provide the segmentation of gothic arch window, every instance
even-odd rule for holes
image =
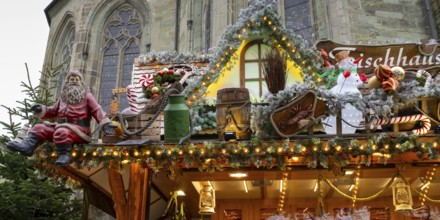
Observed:
[[[267,93],[267,88],[262,70],[262,64],[265,60],[264,55],[266,51],[270,50],[270,47],[266,44],[264,44],[261,40],[257,40],[249,43],[244,47],[240,57],[240,87],[244,88],[248,88],[251,96],[256,96],[261,97],[266,91]]]
[[[108,111],[112,98],[112,89],[119,88],[124,88],[131,83],[131,77],[134,59],[140,54],[139,45],[141,34],[141,21],[138,14],[134,8],[128,5],[125,5],[113,11],[106,21],[104,27],[103,35],[104,41],[102,59],[102,65],[100,83],[100,88],[99,92],[100,102],[104,109]],[[125,96],[121,96],[120,103],[120,110],[129,106]]]
[[[70,68],[71,59],[72,57],[73,45],[75,38],[75,27],[72,25],[67,29],[65,37],[60,38],[60,39],[64,39],[58,48],[58,52],[55,54],[54,61],[55,65],[55,69],[59,69],[58,82],[62,82]],[[62,83],[56,83],[57,85],[56,94],[58,97],[61,91]]]
[[[285,16],[286,28],[291,30],[295,33],[303,37],[307,41],[309,45],[313,45],[312,26],[311,5],[310,0],[285,0],[284,4],[285,10]]]

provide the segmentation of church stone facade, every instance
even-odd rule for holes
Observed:
[[[54,81],[59,83],[69,69],[79,69],[84,73],[86,82],[103,106],[108,106],[112,98],[111,89],[124,87],[130,83],[133,60],[139,55],[150,51],[209,52],[209,49],[215,47],[223,32],[237,21],[240,10],[257,0],[77,0],[73,1],[63,0],[53,0],[45,9],[50,30],[43,69],[44,73],[58,74],[59,80]],[[278,11],[285,27],[304,37],[311,47],[317,40],[326,38],[340,43],[365,44],[378,44],[412,42],[418,42],[422,39],[437,39],[440,20],[440,0],[276,0]],[[58,97],[60,86],[52,92]]]
[[[216,45],[224,31],[238,20],[240,10],[257,0],[58,0],[54,0],[46,7],[45,12],[50,29],[43,69],[43,74],[58,74],[58,79],[53,81],[55,98],[59,95],[62,80],[69,69],[79,69],[84,75],[87,84],[103,106],[108,107],[112,95],[111,89],[124,87],[131,82],[131,74],[134,58],[150,51],[207,52]],[[440,0],[276,0],[278,12],[285,27],[304,37],[311,47],[320,39],[329,39],[340,43],[363,44],[379,44],[413,42],[418,42],[422,39],[437,39],[440,26]]]

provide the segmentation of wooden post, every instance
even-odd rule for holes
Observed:
[[[121,174],[117,171],[116,167],[116,163],[112,161],[109,168],[109,181],[112,193],[112,196],[116,213],[116,219],[137,220],[142,220],[146,219],[147,214],[146,210],[148,205],[149,205],[147,199],[149,191],[148,184],[149,173],[148,169],[143,169],[139,163],[134,163],[130,164],[130,172],[128,190],[128,198],[126,197],[124,183]]]
[[[127,199],[126,199],[124,186],[123,179],[121,175],[117,170],[116,167],[117,165],[115,161],[111,161],[109,166],[108,171],[109,182],[112,194],[112,198],[114,203],[114,207],[116,214],[116,219],[127,219],[126,216],[128,217],[126,212],[127,208]]]
[[[149,192],[148,189],[148,169],[143,169],[139,163],[132,163],[130,166],[129,189],[128,190],[128,207],[129,219],[136,220],[142,220],[146,219],[146,215],[147,215],[146,211],[147,205],[147,197]]]
[[[398,133],[399,131],[399,125],[400,124],[396,123],[394,124],[393,125],[393,132]],[[397,116],[398,116],[399,110],[397,107],[393,109],[394,115]]]
[[[336,115],[336,134],[337,136],[341,136],[342,134],[342,115],[341,117],[342,108],[339,108]]]

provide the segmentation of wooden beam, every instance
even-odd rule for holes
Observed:
[[[146,216],[146,208],[148,204],[146,203],[146,199],[148,195],[148,189],[147,185],[148,181],[148,169],[143,169],[139,163],[132,163],[130,166],[129,189],[128,190],[128,204],[126,212],[130,213],[128,219],[133,220],[144,220]]]
[[[120,173],[117,171],[116,166],[117,166],[115,161],[111,161],[108,170],[108,174],[110,187],[112,192],[112,196],[116,213],[116,219],[127,219],[128,215],[126,215],[127,205],[127,199],[125,195],[125,191],[124,186],[123,179]]]
[[[51,164],[46,165],[55,170],[64,176],[68,176],[73,179],[79,182],[83,188],[84,192],[84,207],[83,218],[87,218],[88,213],[89,203],[100,209],[109,215],[115,216],[115,211],[113,206],[113,202],[111,196],[111,194],[106,191],[99,185],[90,180],[89,177],[82,175],[72,166],[64,168]]]
[[[261,188],[260,186],[261,196],[262,199],[266,199],[267,197],[267,187],[266,186],[262,186]]]

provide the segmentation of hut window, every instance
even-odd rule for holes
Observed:
[[[250,96],[254,96],[261,97],[266,91],[267,93],[267,88],[264,80],[264,76],[262,70],[262,62],[265,61],[263,56],[267,50],[270,50],[270,47],[259,40],[258,41],[254,41],[246,45],[241,55],[240,82],[240,86],[249,89]]]
[[[103,52],[103,60],[101,72],[99,96],[99,100],[104,109],[108,111],[112,98],[112,89],[119,88],[124,88],[131,83],[131,77],[134,58],[139,55],[139,45],[141,34],[141,23],[138,12],[129,5],[125,5],[115,10],[115,11],[110,15],[105,23],[103,34],[104,39]],[[125,96],[120,96],[120,110],[129,106]]]

